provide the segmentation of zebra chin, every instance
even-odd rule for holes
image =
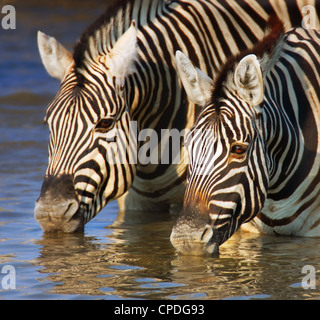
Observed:
[[[79,204],[73,184],[73,180],[71,175],[61,175],[56,177],[54,176],[46,177],[42,185],[41,193],[39,198],[36,202],[34,213],[35,219],[37,220],[44,232],[58,232],[65,233],[84,232],[84,209]]]

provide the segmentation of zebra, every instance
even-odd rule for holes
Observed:
[[[38,31],[38,45],[41,59],[48,73],[62,82],[58,92],[47,108],[45,120],[49,127],[50,133],[48,151],[49,155],[48,164],[38,200],[35,205],[34,216],[45,232],[83,232],[85,224],[93,218],[111,200],[118,199],[120,210],[135,210],[156,211],[167,210],[173,205],[181,205],[183,201],[187,168],[186,153],[183,147],[184,134],[178,137],[178,161],[172,161],[177,155],[170,151],[173,139],[170,129],[175,129],[180,133],[192,126],[195,120],[195,107],[187,99],[177,74],[175,63],[175,51],[179,49],[189,56],[210,76],[226,61],[228,56],[250,47],[263,37],[265,25],[270,14],[278,12],[288,26],[301,24],[303,7],[308,1],[284,4],[281,11],[273,1],[250,1],[247,5],[241,1],[222,2],[214,0],[152,0],[115,0],[107,6],[106,12],[84,31],[71,52],[51,36]],[[167,163],[161,163],[161,146],[149,143],[148,130],[152,130],[159,135],[164,128],[170,133],[161,139],[161,144],[170,147]],[[141,152],[148,161],[137,159]],[[141,132],[145,133],[138,142],[137,135]]]
[[[270,22],[271,32],[252,48],[230,58],[213,80],[194,67],[190,60],[182,53],[178,51],[176,55],[178,70],[190,98],[203,106],[202,110],[193,127],[188,133],[185,143],[190,159],[187,190],[185,194],[183,210],[172,230],[171,241],[179,252],[199,255],[218,254],[220,246],[241,226],[250,231],[274,234],[311,237],[320,235],[320,44],[320,32],[313,29],[295,28],[285,33],[281,22],[273,17]]]

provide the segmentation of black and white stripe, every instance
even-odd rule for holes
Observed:
[[[135,132],[130,125],[134,120],[138,133],[145,129],[153,129],[160,138],[162,129],[176,129],[180,132],[194,124],[195,110],[187,100],[176,73],[175,50],[182,50],[211,77],[229,56],[249,47],[263,37],[265,24],[270,14],[278,12],[288,25],[300,25],[302,18],[300,1],[284,3],[281,11],[273,6],[273,1],[251,1],[247,4],[242,1],[186,0],[169,1],[159,0],[151,1],[143,0],[117,1],[109,4],[105,13],[84,32],[75,46],[73,54],[69,52],[53,38],[39,34],[39,46],[42,59],[49,73],[61,80],[61,86],[55,98],[49,106],[46,117],[51,133],[49,145],[49,162],[43,187],[35,208],[35,216],[45,230],[70,232],[83,229],[84,224],[94,217],[110,200],[118,198],[121,208],[161,210],[167,209],[172,203],[182,203],[185,187],[186,169],[185,154],[181,140],[180,149],[181,160],[178,164],[171,162],[175,155],[171,154],[169,163],[162,163],[160,143],[164,145],[170,144],[170,137],[164,137],[154,149],[158,155],[158,160],[148,165],[123,160],[135,158],[138,152],[149,141],[137,141]],[[58,188],[61,184],[70,186],[66,193]],[[116,130],[124,134],[115,138]],[[123,60],[114,57],[123,54]]]
[[[272,31],[252,49],[237,55],[229,61],[211,84],[211,90],[205,105],[187,139],[187,146],[191,162],[189,169],[189,183],[185,194],[184,208],[171,236],[172,243],[182,252],[193,250],[197,253],[212,253],[243,224],[247,229],[269,233],[303,236],[320,236],[320,230],[320,153],[320,33],[315,30],[307,30],[299,27],[283,34],[282,24],[274,18]],[[185,64],[189,63],[186,57],[177,54],[178,63]],[[183,67],[181,73],[182,78],[187,76]]]

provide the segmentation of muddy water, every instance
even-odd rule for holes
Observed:
[[[47,149],[48,131],[43,122],[46,105],[54,95],[59,84],[47,75],[40,62],[36,46],[36,33],[38,29],[55,36],[70,49],[77,38],[86,25],[102,12],[103,4],[99,1],[55,1],[51,4],[40,1],[14,1],[17,14],[17,29],[0,31],[0,299],[127,299],[131,298],[150,299],[320,299],[320,239],[305,239],[256,235],[238,232],[221,248],[220,258],[187,257],[177,255],[169,241],[170,230],[176,218],[176,214],[160,214],[132,212],[125,215],[118,211],[117,202],[112,202],[92,221],[86,226],[85,233],[80,235],[44,235],[33,217],[34,202],[38,196],[47,162]],[[303,277],[302,268],[306,265],[314,266],[316,280],[314,289],[304,289],[302,285]],[[6,288],[7,280],[4,268],[8,265],[13,266],[15,273],[14,288]]]

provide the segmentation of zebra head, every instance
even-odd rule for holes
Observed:
[[[175,248],[182,253],[193,254],[209,254],[218,253],[219,246],[231,236],[241,225],[255,217],[263,207],[266,196],[268,182],[265,146],[261,131],[262,104],[264,93],[264,82],[259,62],[255,55],[251,54],[231,66],[226,66],[214,82],[198,69],[193,66],[188,58],[178,51],[176,55],[178,72],[190,100],[203,107],[195,124],[186,137],[185,144],[189,154],[188,184],[184,199],[183,209],[172,231],[171,241]]]
[[[86,39],[86,48],[82,53],[82,60],[80,66],[76,62],[76,54],[72,54],[53,38],[38,32],[38,45],[42,61],[46,69],[51,76],[58,78],[61,82],[60,88],[55,98],[48,106],[45,120],[50,129],[49,152],[49,161],[39,198],[36,202],[35,211],[35,217],[45,232],[69,232],[82,231],[85,224],[97,214],[106,204],[110,200],[119,197],[126,192],[131,185],[135,174],[135,166],[134,161],[129,161],[134,149],[135,140],[130,123],[130,115],[125,94],[125,77],[132,72],[136,57],[136,30],[133,22],[130,27],[113,43],[112,47],[105,45],[89,34]],[[106,34],[101,34],[101,38],[107,38]]]

